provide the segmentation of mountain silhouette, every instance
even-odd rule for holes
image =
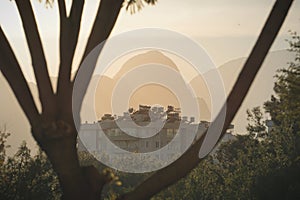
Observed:
[[[88,98],[95,98],[95,105],[89,105],[84,100],[83,105],[89,109],[81,112],[82,121],[94,121],[95,110],[98,120],[103,114],[112,112],[110,107],[111,103],[111,98],[112,92],[118,81],[127,73],[141,65],[155,63],[165,65],[176,71],[180,70],[173,61],[161,52],[155,51],[150,51],[135,56],[125,62],[117,73],[112,77],[96,75],[92,78],[89,89],[93,89],[96,91],[95,96],[85,97]],[[245,132],[247,123],[246,116],[246,110],[257,106],[261,106],[265,101],[269,99],[271,94],[273,93],[274,77],[278,69],[288,66],[287,63],[294,60],[294,54],[285,50],[281,50],[269,53],[248,94],[233,122],[235,125],[236,132],[241,133]],[[36,146],[30,132],[30,127],[9,86],[2,75],[0,73],[0,92],[1,96],[0,113],[0,128],[5,129],[13,134],[9,139],[9,143],[13,146],[9,152],[15,151],[23,139],[31,146]],[[171,91],[161,86],[154,84],[149,84],[141,87],[133,93],[129,101],[129,106],[137,108],[139,104],[145,104],[150,105],[155,104],[159,104],[163,106],[172,105],[179,108],[179,102]],[[189,82],[195,92],[200,110],[200,119],[209,120],[211,107],[209,91],[202,77],[198,75]],[[247,58],[239,58],[221,65],[218,69],[223,79],[226,94],[229,93],[246,59]],[[35,83],[28,83],[33,94],[35,101],[38,102],[38,95]],[[57,78],[51,77],[52,81],[55,82]]]

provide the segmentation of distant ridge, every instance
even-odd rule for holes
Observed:
[[[287,63],[294,59],[294,54],[285,50],[282,50],[269,53],[251,88],[247,97],[236,117],[234,121],[236,132],[245,132],[245,126],[247,125],[246,114],[246,110],[256,106],[261,106],[263,102],[269,99],[273,90],[275,70],[288,66]],[[11,132],[12,136],[9,138],[9,142],[14,147],[9,151],[15,151],[22,140],[26,140],[30,146],[34,146],[35,143],[31,136],[29,125],[23,113],[7,83],[1,73],[0,75],[0,92],[1,96],[0,113],[0,128],[6,127],[7,131]],[[99,83],[102,87],[97,87],[96,81],[99,77],[93,77],[91,81],[91,85],[97,88],[96,97],[96,101],[100,105],[95,105],[98,116],[100,116],[104,113],[109,113],[110,97],[111,92],[117,80],[124,74],[138,65],[154,62],[164,64],[171,67],[175,70],[178,70],[176,64],[169,58],[163,54],[155,51],[151,51],[146,53],[138,55],[127,61],[113,79],[105,76],[101,78]],[[138,90],[130,102],[131,106],[136,106],[136,104],[151,104],[151,102],[179,106],[177,101],[171,93],[163,93],[164,89],[149,85],[145,89]],[[223,78],[226,92],[228,93],[233,85],[239,73],[246,58],[239,58],[226,63],[219,67],[220,73]],[[210,118],[210,102],[205,83],[201,77],[195,77],[190,83],[196,92],[198,104],[200,105],[201,117],[206,118]],[[29,83],[30,88],[33,92],[34,97],[36,101],[38,100],[37,89],[35,83]],[[89,113],[82,113],[82,120],[89,120]],[[157,92],[160,95],[150,95]],[[51,78],[54,81],[58,78]],[[92,109],[94,105],[89,105]]]

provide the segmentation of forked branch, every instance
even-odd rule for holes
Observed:
[[[72,65],[76,48],[78,41],[79,34],[82,15],[84,4],[84,0],[77,0],[72,2],[71,10],[68,18],[66,15],[66,9],[64,0],[59,0],[60,24],[60,60],[59,75],[57,89],[58,96],[64,98],[64,94],[68,94],[67,90],[72,90],[71,85],[71,75]],[[61,102],[62,105],[67,102]]]
[[[254,47],[243,68],[227,100],[227,109],[226,118],[222,132],[222,137],[225,133],[227,128],[230,124],[246,96],[247,93],[252,83],[264,60],[285,19],[293,0],[277,0]],[[188,174],[192,169],[196,167],[201,160],[198,156],[199,150],[206,134],[205,132],[202,137],[181,156],[180,158],[170,165],[158,171],[142,183],[133,191],[119,198],[125,200],[131,200],[148,199],[163,189],[171,185]]]

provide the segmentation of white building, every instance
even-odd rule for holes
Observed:
[[[180,117],[180,109],[175,109],[171,106],[169,106],[165,113],[163,108],[159,107],[150,108],[149,106],[140,106],[139,110],[134,112],[131,108],[131,113],[127,112],[122,116],[116,118],[109,114],[104,115],[100,121],[93,123],[86,123],[81,125],[81,129],[79,133],[78,151],[83,151],[87,150],[101,154],[104,153],[117,153],[116,149],[120,148],[126,151],[137,153],[144,153],[156,151],[165,147],[163,155],[159,154],[159,156],[164,156],[171,157],[183,151],[195,140],[201,136],[209,126],[210,122],[203,121],[196,123],[194,118]],[[151,120],[161,120],[165,123],[161,129],[156,126],[148,128],[147,126]],[[132,134],[138,135],[150,135],[151,137],[144,138],[132,136]],[[107,137],[114,145],[108,145]],[[133,121],[136,124],[132,124]]]

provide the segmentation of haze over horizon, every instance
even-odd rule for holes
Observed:
[[[165,0],[159,2],[154,6],[146,6],[139,12],[132,15],[123,8],[117,22],[112,32],[112,36],[131,30],[142,28],[151,27],[167,29],[183,34],[194,40],[205,48],[217,66],[224,64],[229,61],[238,58],[248,56],[267,17],[275,1],[273,0],[253,0],[248,2],[236,0],[221,1],[223,0],[209,1],[200,0],[180,1]],[[56,76],[58,68],[58,39],[59,25],[57,3],[54,3],[53,8],[46,8],[44,4],[37,1],[33,1],[34,9],[40,30],[47,59],[51,76]],[[0,23],[16,51],[17,56],[25,73],[27,80],[34,81],[33,72],[30,65],[29,53],[24,40],[25,36],[21,27],[19,18],[14,1],[5,0],[0,2],[0,6],[2,10],[0,14]],[[286,49],[289,45],[284,41],[289,37],[288,30],[300,32],[300,15],[298,11],[300,10],[300,1],[295,1],[280,32],[271,49],[271,51]],[[84,9],[82,23],[82,29],[79,40],[79,45],[76,52],[74,64],[78,63],[87,39],[87,35],[90,31],[92,20],[95,16],[98,1],[94,0],[86,1]],[[67,0],[67,9],[70,10],[71,0]]]
[[[277,69],[287,66],[287,62],[293,59],[293,54],[285,50],[269,53],[264,64],[252,86],[246,99],[236,116],[233,122],[236,133],[244,133],[247,123],[246,114],[246,110],[257,106],[261,106],[264,101],[268,100],[273,92],[274,75]],[[148,63],[154,61],[170,66],[176,70],[180,69],[177,62],[174,63],[166,54],[152,52],[144,52],[134,56],[125,62],[115,76],[101,78],[99,83],[95,82],[98,78],[90,80],[93,88],[98,86],[95,98],[98,103],[95,108],[91,107],[92,111],[96,111],[99,120],[104,113],[112,113],[109,108],[111,99],[111,95],[113,88],[117,82],[118,78],[143,62]],[[30,127],[24,115],[16,101],[9,87],[1,74],[0,79],[0,93],[4,94],[2,98],[2,104],[0,104],[0,129],[6,125],[7,130],[13,134],[9,137],[9,142],[14,147],[10,149],[10,153],[14,152],[23,139],[32,147],[35,143],[30,133]],[[164,106],[171,104],[178,106],[171,91],[167,93],[164,88],[147,85],[147,87],[138,89],[131,98],[129,106],[136,108],[139,104],[160,104]],[[198,98],[198,104],[200,107],[200,114],[207,119],[210,115],[210,96],[200,75],[188,80],[194,89]],[[239,58],[231,61],[223,65],[218,68],[224,82],[226,94],[228,94],[235,81],[246,58]],[[87,121],[91,122],[96,121],[91,113],[85,111],[82,116],[82,122]],[[35,100],[38,101],[37,89],[35,83],[30,83],[30,87],[33,93]],[[56,77],[52,77],[52,81],[56,81]]]
[[[132,15],[123,8],[117,22],[112,32],[111,37],[124,32],[140,28],[146,28],[151,27],[168,29],[185,35],[193,40],[205,49],[212,59],[216,66],[227,66],[223,72],[226,92],[229,91],[245,59],[249,54],[266,19],[275,1],[276,0],[258,0],[248,1],[232,0],[224,1],[220,0],[212,1],[197,0],[181,1],[164,0],[159,2],[154,6],[146,6],[139,12]],[[240,126],[244,127],[246,118],[245,109],[260,105],[268,96],[273,86],[275,69],[283,67],[291,57],[285,54],[278,57],[278,51],[288,48],[288,43],[284,40],[290,37],[288,30],[300,32],[300,12],[300,1],[296,0],[293,4],[283,26],[270,51],[276,54],[277,56],[269,56],[259,75],[256,82],[253,82],[261,87],[255,86],[251,88],[257,88],[268,92],[261,98],[257,101],[255,95],[250,92],[246,100],[243,105],[247,105],[238,114],[236,118],[242,117],[244,121]],[[35,82],[33,72],[30,61],[29,51],[26,45],[25,37],[20,22],[20,18],[14,1],[4,0],[0,2],[1,11],[0,14],[0,23],[16,53],[18,59],[28,81]],[[58,47],[59,41],[58,37],[59,29],[58,8],[55,2],[52,8],[46,8],[44,4],[40,3],[36,0],[33,4],[34,9],[42,39],[51,77],[57,77],[59,52]],[[19,144],[24,139],[32,144],[34,143],[31,137],[29,125],[15,99],[10,89],[8,95],[2,97],[2,101],[8,102],[4,105],[0,105],[6,116],[1,116],[0,121],[0,128],[7,125],[7,129],[14,135],[12,141]],[[95,0],[86,1],[83,13],[82,28],[79,39],[79,43],[76,52],[74,63],[78,63],[86,42],[99,1]],[[165,54],[175,62],[178,68],[186,63],[169,54]],[[185,71],[188,80],[191,81],[196,77],[193,71]],[[0,88],[7,91],[7,83],[3,79],[1,83]],[[129,59],[125,57],[119,60],[120,67]],[[115,69],[108,72],[109,78],[119,70]],[[34,84],[31,85],[35,98],[38,92],[34,88]],[[67,0],[67,9],[70,9],[71,0]],[[18,136],[14,132],[20,133],[25,132],[22,136]],[[280,58],[280,64],[273,66],[277,61]],[[261,77],[260,74],[267,75],[268,78]],[[13,127],[17,124],[23,127]],[[269,69],[271,74],[267,74]],[[259,84],[263,84],[262,88]],[[12,111],[12,107],[16,108]],[[10,113],[9,117],[6,113]]]

